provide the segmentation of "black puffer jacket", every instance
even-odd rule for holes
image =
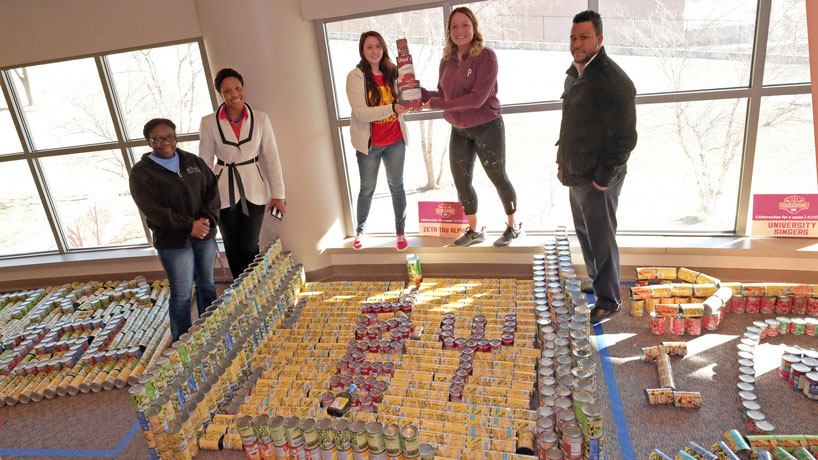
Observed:
[[[145,215],[147,223],[153,234],[155,249],[181,249],[189,246],[193,238],[190,234],[195,220],[203,217],[210,220],[210,232],[206,238],[212,238],[216,235],[220,204],[217,179],[205,162],[196,155],[177,149],[180,162],[180,172],[177,174],[165,168],[149,158],[150,153],[145,153],[132,169],[129,180],[131,194],[140,211]]]
[[[558,147],[557,162],[563,175],[563,184],[569,186],[590,184],[593,180],[600,186],[607,187],[613,179],[627,172],[626,163],[637,142],[635,101],[636,90],[631,80],[621,68],[607,56],[603,47],[584,70],[581,76],[573,65],[568,69],[563,96],[562,117]]]

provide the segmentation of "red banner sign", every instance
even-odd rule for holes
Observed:
[[[818,194],[758,194],[753,196],[753,213],[752,236],[807,237],[818,237]]]
[[[418,201],[419,228],[419,236],[455,237],[463,233],[468,227],[468,222],[459,202]]]

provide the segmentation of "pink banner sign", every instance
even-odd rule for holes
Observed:
[[[463,233],[468,226],[468,222],[459,202],[418,201],[419,231],[420,236],[424,236],[453,237]]]
[[[752,236],[803,237],[818,237],[818,194],[755,194],[753,198],[753,213]]]

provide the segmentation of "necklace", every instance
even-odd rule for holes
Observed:
[[[243,109],[239,116],[234,120],[231,118],[226,106],[225,105],[224,112],[224,113],[227,118],[231,123],[238,124],[243,118],[245,113]]]

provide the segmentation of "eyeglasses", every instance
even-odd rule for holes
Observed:
[[[160,144],[166,141],[168,142],[172,142],[176,141],[177,138],[175,134],[174,134],[169,135],[164,137],[160,137],[150,138],[150,141],[155,144]]]

